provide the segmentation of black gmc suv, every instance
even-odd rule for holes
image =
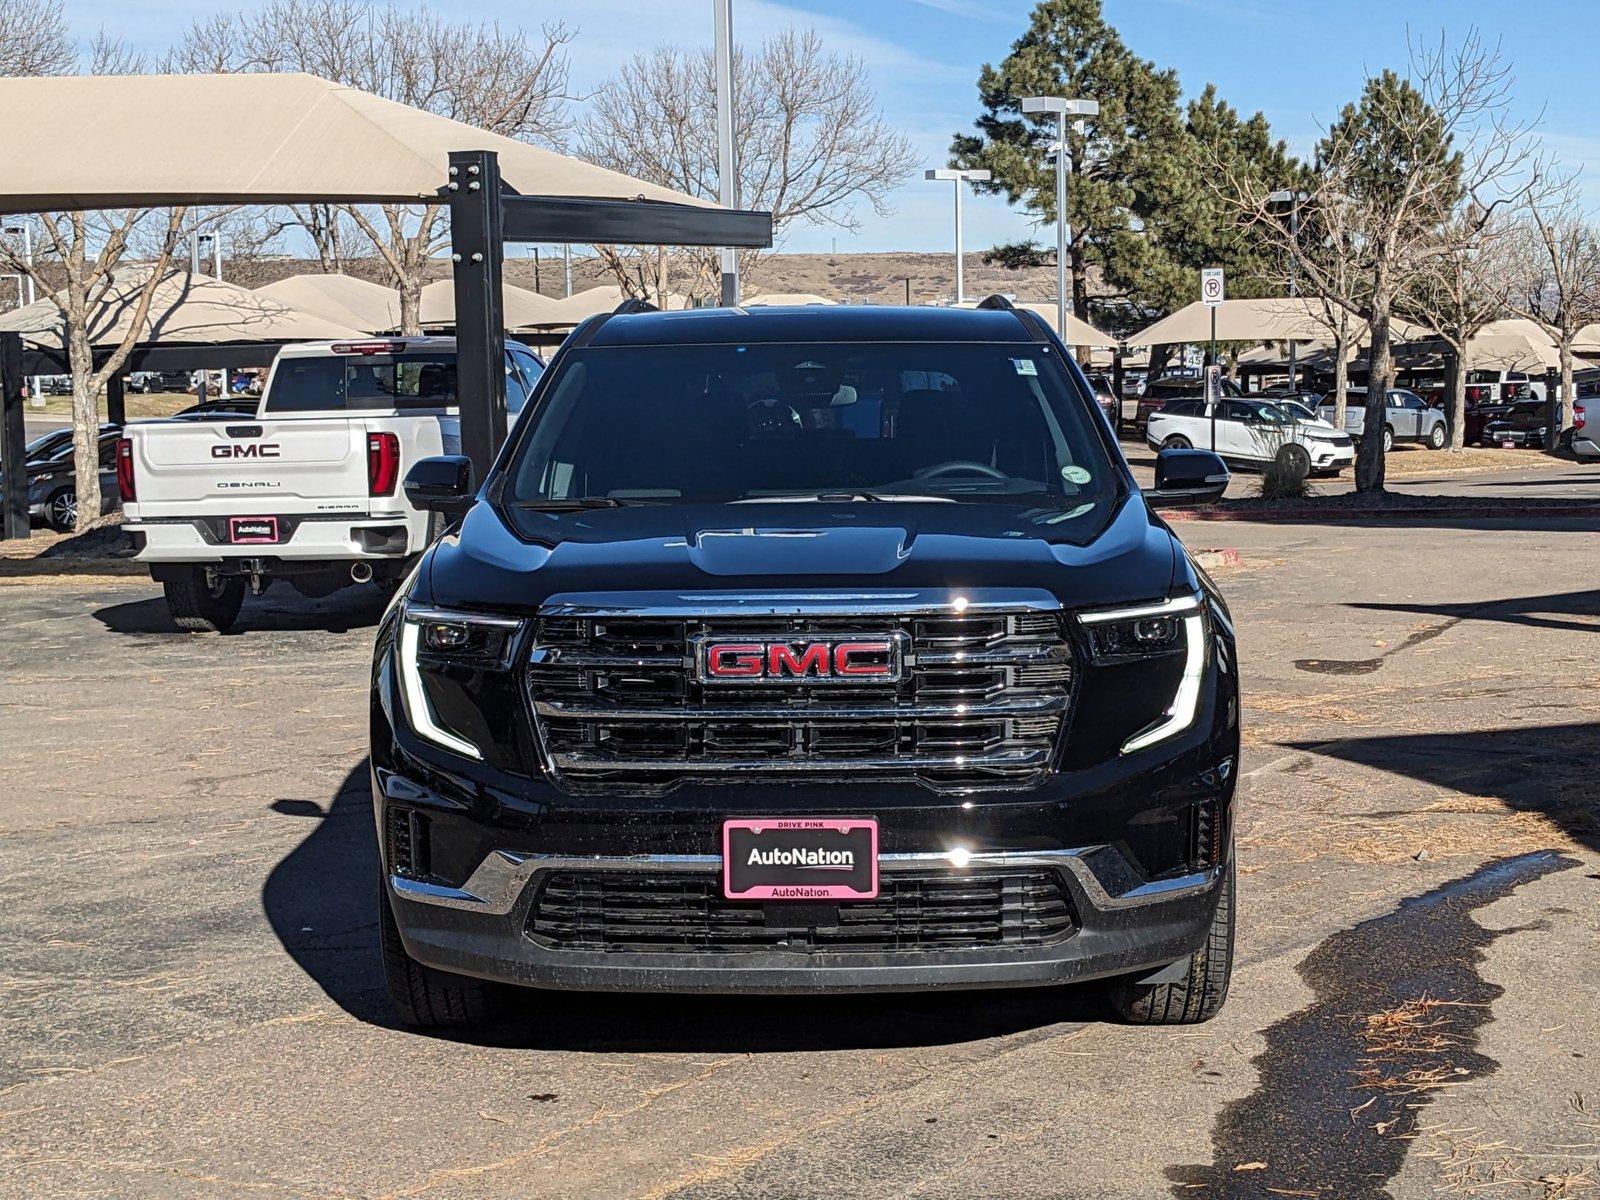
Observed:
[[[412,502],[459,519],[402,587],[379,629],[373,678],[371,756],[383,875],[378,899],[387,982],[402,1020],[428,1026],[479,1019],[497,982],[570,989],[807,992],[1049,984],[1102,978],[1125,1018],[1150,1024],[1206,1020],[1225,998],[1233,947],[1232,803],[1239,751],[1237,665],[1227,606],[1151,505],[1214,500],[1228,480],[1222,462],[1202,450],[1161,452],[1154,491],[1141,494],[1079,368],[1043,321],[995,297],[978,310],[849,307],[628,313],[591,318],[559,350],[481,487],[462,457],[419,461],[404,484]]]

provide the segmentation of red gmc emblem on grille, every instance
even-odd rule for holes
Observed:
[[[897,636],[876,636],[845,639],[793,639],[755,638],[742,640],[699,638],[696,645],[697,676],[704,682],[731,683],[790,683],[827,682],[837,684],[897,682],[901,676],[901,639]]]

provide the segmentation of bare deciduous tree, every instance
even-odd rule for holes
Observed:
[[[408,9],[381,7],[370,0],[275,0],[253,13],[222,14],[193,24],[168,58],[168,69],[183,71],[302,71],[508,136],[559,147],[567,135],[568,68],[564,49],[573,35],[561,24],[546,25],[538,36],[492,23],[448,21],[425,6]],[[400,294],[402,331],[419,333],[420,294],[430,260],[444,244],[439,205],[348,206],[344,211],[387,268]],[[311,236],[324,270],[342,264],[347,254],[342,218],[328,205],[296,206],[295,219]]]
[[[1470,213],[1459,214],[1453,219],[1465,228],[1444,230],[1444,238],[1450,250],[1428,259],[1397,303],[1406,317],[1431,329],[1450,350],[1450,370],[1447,377],[1449,445],[1454,452],[1464,448],[1466,379],[1471,365],[1471,342],[1483,328],[1498,318],[1505,308],[1505,241],[1510,225],[1502,216],[1483,217]],[[1476,229],[1475,238],[1466,230]]]
[[[1309,290],[1345,308],[1366,323],[1369,334],[1369,380],[1362,443],[1357,457],[1356,482],[1360,490],[1381,490],[1384,480],[1384,404],[1393,381],[1392,324],[1404,293],[1440,259],[1459,255],[1474,245],[1493,214],[1531,184],[1526,129],[1504,119],[1510,76],[1498,53],[1473,32],[1457,47],[1415,48],[1409,79],[1388,70],[1368,79],[1359,103],[1348,105],[1320,143],[1306,210],[1343,231],[1339,238],[1302,240],[1289,236],[1264,186],[1244,175],[1223,175],[1220,185],[1266,241],[1293,255]],[[1347,291],[1334,276],[1335,266],[1355,284]]]
[[[121,371],[147,315],[156,286],[168,270],[186,215],[182,208],[158,212],[148,209],[38,214],[24,219],[31,224],[37,254],[29,260],[14,241],[0,242],[0,262],[6,270],[30,276],[44,299],[56,305],[71,378],[77,506],[76,529],[83,532],[101,521],[98,454],[99,397],[109,379]],[[137,286],[121,288],[132,304],[129,331],[96,368],[89,327],[89,317],[118,280],[118,272],[131,253],[151,265]],[[102,31],[90,42],[84,62],[90,74],[134,73],[143,70],[144,58]],[[47,30],[60,15],[58,6],[33,7]],[[4,12],[29,7],[20,3],[0,14],[1,25]],[[64,69],[77,65],[75,55]]]
[[[60,0],[0,0],[0,76],[33,76],[66,74],[76,70],[79,57],[77,48],[69,32]]]
[[[738,196],[741,207],[772,212],[775,242],[793,221],[851,229],[860,224],[854,206],[864,202],[880,215],[888,213],[886,197],[917,165],[909,143],[882,120],[863,62],[828,51],[817,33],[789,29],[765,41],[757,53],[737,52],[734,70]],[[718,197],[715,70],[713,54],[661,47],[628,60],[596,96],[580,136],[581,153],[599,164],[697,197]],[[712,251],[694,250],[674,255],[674,273],[684,291],[715,294],[716,258]],[[623,287],[634,289],[661,274],[648,263],[655,251],[631,253],[612,247],[598,248]],[[756,252],[743,252],[743,263],[754,263]]]
[[[1575,394],[1573,344],[1583,327],[1600,320],[1600,229],[1581,206],[1576,187],[1571,182],[1529,202],[1507,240],[1507,307],[1517,314],[1540,324],[1556,342],[1560,356],[1561,388],[1560,426],[1564,430],[1571,421]]]

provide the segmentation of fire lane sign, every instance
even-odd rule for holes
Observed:
[[[1210,268],[1201,270],[1201,302],[1208,307],[1216,307],[1221,305],[1225,298],[1225,288],[1224,271],[1220,268]]]

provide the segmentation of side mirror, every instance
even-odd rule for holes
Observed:
[[[1221,499],[1230,479],[1230,473],[1221,458],[1210,451],[1194,449],[1167,449],[1159,452],[1156,459],[1154,488],[1143,491],[1145,501],[1153,507],[1162,507],[1211,503]]]
[[[473,503],[474,496],[472,463],[469,458],[459,455],[446,455],[426,458],[415,463],[405,477],[403,487],[407,501],[414,507],[422,510],[453,515],[465,512]]]

